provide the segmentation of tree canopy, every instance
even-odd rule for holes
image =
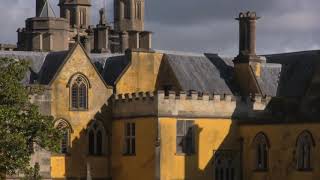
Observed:
[[[8,174],[10,175],[15,173],[27,170],[29,167],[30,158],[33,152],[31,147],[35,144],[45,149],[56,152],[59,151],[59,143],[61,138],[61,134],[60,130],[55,128],[54,125],[53,118],[48,116],[44,116],[40,114],[37,106],[31,103],[29,97],[35,92],[34,89],[37,89],[37,93],[41,93],[41,86],[30,88],[28,88],[21,83],[28,71],[29,65],[27,60],[17,60],[9,58],[0,58],[0,175]]]

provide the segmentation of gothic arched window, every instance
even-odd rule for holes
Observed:
[[[70,135],[72,131],[70,124],[65,120],[61,119],[57,121],[56,120],[55,126],[56,128],[61,129],[62,133],[62,138],[60,144],[60,153],[65,154],[69,152],[70,142]]]
[[[73,77],[71,81],[71,88],[70,92],[71,100],[70,98],[71,108],[73,110],[84,110],[88,109],[88,90],[89,84],[87,79],[82,75],[76,75],[78,76]]]
[[[269,142],[267,136],[263,133],[258,133],[255,138],[254,141],[254,145],[256,158],[255,159],[256,169],[259,170],[267,170],[268,166],[268,152],[270,145],[269,147]]]
[[[104,143],[106,136],[103,125],[102,124],[100,121],[93,121],[90,126],[88,130],[88,141],[89,154],[92,155],[100,155],[104,154]]]
[[[315,145],[311,132],[305,131],[298,136],[297,143],[296,151],[297,155],[297,169],[300,170],[310,170],[311,168],[311,157],[312,149]]]

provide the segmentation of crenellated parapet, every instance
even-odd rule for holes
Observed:
[[[225,95],[194,92],[176,92],[172,91],[168,93],[161,91],[155,92],[143,92],[128,94],[116,94],[112,100],[113,114],[115,118],[137,117],[146,116],[168,117],[203,118],[228,118],[237,117],[254,116],[266,112],[266,108],[271,98],[257,95],[253,96],[243,97],[231,95]]]

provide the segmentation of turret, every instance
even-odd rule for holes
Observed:
[[[68,20],[71,27],[78,27],[82,29],[86,29],[90,25],[91,13],[91,0],[60,0],[58,6],[59,4],[60,10],[60,17],[64,18]]]
[[[114,0],[114,16],[115,30],[120,32],[125,31],[144,31],[144,8],[145,4],[144,0]]]

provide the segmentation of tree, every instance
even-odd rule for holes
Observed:
[[[24,177],[20,179],[23,180],[41,180],[42,178],[39,173],[40,171],[40,167],[38,163],[37,163],[33,166],[35,167],[30,167],[30,168],[24,171]]]
[[[29,67],[29,63],[24,60],[17,60],[9,58],[0,58],[0,174],[3,178],[3,174],[11,175],[17,172],[24,172],[22,171],[30,170],[29,163],[32,153],[31,147],[35,144],[45,149],[55,152],[59,151],[59,143],[62,136],[60,130],[54,128],[53,117],[44,116],[40,114],[36,105],[30,103],[29,99],[29,95],[36,92],[41,92],[40,85],[36,88],[28,88],[21,83],[25,76]]]

